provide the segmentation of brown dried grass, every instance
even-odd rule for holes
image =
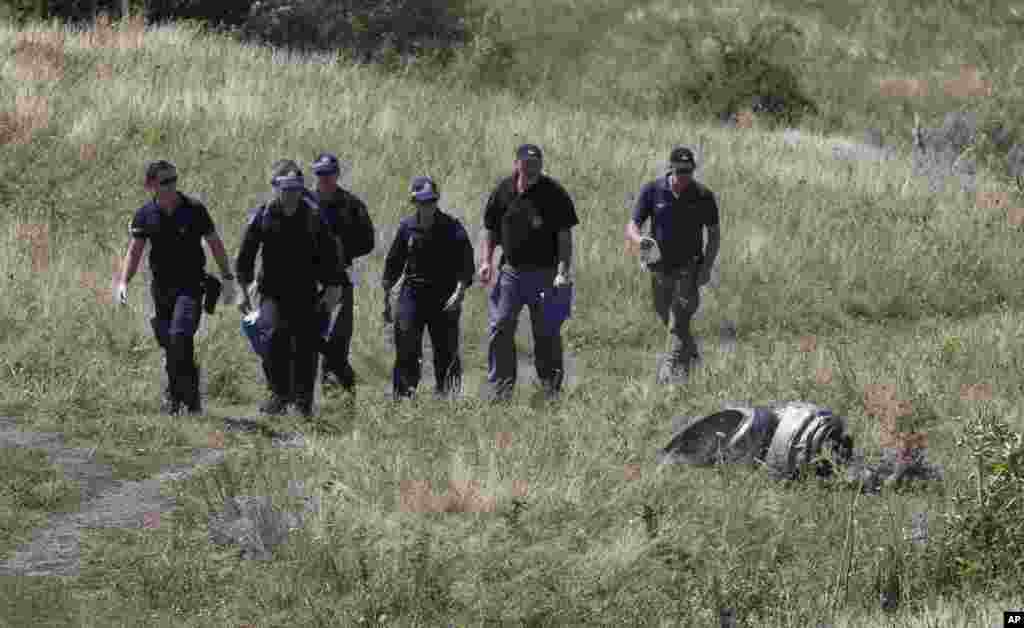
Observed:
[[[799,349],[801,352],[808,353],[815,351],[817,345],[817,341],[816,336],[812,335],[802,337],[799,341]]]
[[[1007,192],[999,191],[981,191],[979,190],[976,195],[976,208],[981,209],[1005,209],[1009,207],[1010,203],[1010,197]]]
[[[80,146],[79,156],[81,161],[95,161],[98,156],[98,146],[94,143],[85,143]]]
[[[899,429],[898,420],[903,417],[912,415],[914,411],[912,404],[908,401],[897,399],[895,387],[887,384],[873,384],[865,387],[864,396],[864,404],[868,415],[879,420],[880,428],[880,442],[883,447],[894,447],[898,449],[904,449],[920,442],[924,442],[925,435],[920,432],[906,432]]]
[[[624,477],[626,481],[633,481],[641,479],[642,475],[641,465],[637,464],[626,464],[624,468]]]
[[[1007,218],[1008,224],[1012,227],[1019,227],[1024,225],[1024,206],[1019,208],[1011,208],[1007,209]]]
[[[914,78],[885,78],[878,81],[878,89],[880,94],[885,97],[902,98],[918,98],[927,96],[930,89],[926,80]]]
[[[962,384],[960,390],[960,398],[964,401],[988,401],[992,399],[993,395],[993,390],[991,385],[986,383],[976,383],[974,384]]]
[[[495,448],[501,450],[508,449],[512,444],[512,432],[498,432],[495,437]]]
[[[48,223],[21,223],[16,226],[16,237],[28,251],[32,261],[33,272],[42,273],[48,271],[50,260],[50,229]]]
[[[944,90],[947,94],[955,98],[990,97],[993,93],[993,88],[991,82],[981,79],[977,68],[970,65],[966,65],[961,67],[961,72],[959,76],[955,78],[946,80],[943,85]]]
[[[93,28],[85,33],[82,42],[84,47],[94,49],[109,49],[128,50],[142,48],[145,31],[145,25],[144,18],[140,15],[133,15],[119,22],[115,28],[108,14],[100,14],[94,22]]]
[[[142,527],[145,529],[156,529],[160,527],[161,517],[161,513],[158,511],[152,511],[143,514],[142,521]]]
[[[109,63],[99,63],[96,67],[96,78],[100,81],[113,80],[113,65]]]
[[[58,32],[27,31],[17,33],[15,48],[15,76],[17,80],[32,81],[56,81],[62,79],[64,75],[65,59],[65,36],[62,31]]]
[[[832,383],[834,375],[831,368],[823,367],[817,369],[815,375],[815,382],[819,385],[828,385]]]
[[[480,483],[474,480],[466,481],[450,481],[447,492],[442,495],[434,494],[430,480],[408,480],[400,482],[400,509],[405,512],[416,513],[489,513],[495,511],[497,499],[493,496],[488,496],[480,494]],[[514,492],[517,487],[513,485]]]
[[[751,129],[756,125],[757,117],[749,108],[736,113],[736,127],[743,129]]]
[[[47,98],[39,96],[29,96],[17,95],[15,112],[0,112],[0,145],[10,144],[21,145],[29,143],[34,132],[47,127],[49,123],[49,104]]]

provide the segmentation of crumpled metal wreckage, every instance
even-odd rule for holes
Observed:
[[[942,468],[926,462],[922,452],[916,451],[909,455],[900,455],[894,450],[884,450],[881,459],[874,464],[866,463],[863,453],[854,449],[845,419],[823,406],[803,401],[794,401],[762,405],[728,404],[720,411],[703,417],[677,418],[674,424],[682,424],[666,447],[658,451],[657,459],[660,464],[686,464],[700,466],[719,464],[743,464],[763,467],[773,479],[793,479],[810,474],[820,477],[835,477],[839,471],[845,471],[845,482],[851,485],[863,484],[864,491],[876,492],[884,486],[900,485],[915,480],[942,480]]]

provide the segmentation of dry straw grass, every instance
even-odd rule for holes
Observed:
[[[1024,206],[1019,208],[1011,208],[1007,209],[1007,218],[1008,224],[1012,227],[1021,227],[1024,223]]]
[[[896,398],[896,391],[894,386],[885,384],[874,384],[866,387],[864,393],[864,402],[868,415],[874,417],[879,420],[880,428],[880,443],[882,447],[894,448],[904,452],[914,449],[922,449],[926,447],[926,435],[921,432],[909,432],[901,431],[898,426],[898,419],[912,415],[914,410],[910,402]]]
[[[993,95],[993,90],[991,82],[981,79],[977,67],[966,65],[961,68],[961,74],[954,79],[950,79],[944,82],[943,86],[946,93],[955,98],[989,97]]]
[[[834,375],[832,369],[827,367],[821,367],[816,370],[815,377],[815,382],[819,385],[828,385],[832,383]]]
[[[208,439],[208,446],[213,449],[224,449],[226,440],[224,432],[220,430],[217,430],[209,434]]]
[[[898,98],[919,98],[927,96],[929,89],[928,84],[925,80],[913,78],[886,78],[879,81],[878,86],[879,92],[882,96]]]
[[[993,395],[993,390],[991,385],[986,383],[977,383],[975,384],[962,384],[960,390],[960,398],[964,401],[988,401],[992,399]]]
[[[746,109],[736,113],[736,127],[743,129],[750,129],[755,127],[757,119],[756,115],[750,109]]]
[[[485,496],[480,493],[480,483],[474,480],[468,481],[450,481],[448,491],[442,495],[434,495],[430,480],[407,480],[400,483],[400,508],[403,512],[416,513],[487,513],[494,512],[497,499],[493,496]]]
[[[512,445],[512,432],[498,432],[495,437],[495,448],[500,450],[507,449]]]
[[[815,351],[817,347],[817,340],[816,336],[812,335],[802,337],[799,341],[799,349],[801,352],[808,353]]]
[[[96,78],[100,81],[107,81],[113,79],[113,65],[109,63],[99,63],[96,67]]]
[[[17,33],[15,48],[15,76],[17,80],[26,81],[56,81],[63,78],[65,62],[65,35],[63,31],[55,32],[27,31]]]
[[[160,511],[153,511],[142,514],[142,527],[145,529],[154,529],[159,528],[161,519]]]
[[[50,232],[49,225],[45,223],[23,223],[16,226],[16,237],[23,245],[28,248],[34,274],[48,271],[50,259]]]
[[[112,305],[114,301],[114,294],[120,275],[121,267],[121,261],[115,256],[112,264],[113,270],[106,285],[98,272],[84,270],[79,273],[79,282],[82,287],[93,294],[100,303],[106,305]]]
[[[1005,209],[1009,208],[1010,201],[1010,197],[1008,193],[1001,191],[983,191],[979,190],[976,195],[976,208],[981,209]]]
[[[624,477],[626,481],[633,481],[641,479],[642,473],[640,464],[626,464],[624,468]]]
[[[80,146],[79,156],[81,161],[95,161],[98,156],[98,146],[94,143],[85,143]]]
[[[0,145],[10,144],[21,145],[29,143],[34,132],[47,127],[49,123],[49,104],[47,98],[39,96],[29,96],[17,95],[15,112],[0,112]]]
[[[133,15],[121,21],[115,29],[109,16],[101,13],[96,19],[92,28],[83,35],[82,43],[85,48],[129,50],[142,48],[145,31],[145,25],[144,18],[140,15]]]

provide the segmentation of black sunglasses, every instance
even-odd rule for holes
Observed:
[[[178,179],[177,176],[173,176],[165,179],[160,179],[159,182],[160,185],[169,185],[177,182]]]

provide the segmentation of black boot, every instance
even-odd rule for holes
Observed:
[[[285,398],[275,393],[271,393],[267,400],[258,408],[261,414],[272,416],[280,416],[286,414],[288,404]]]

